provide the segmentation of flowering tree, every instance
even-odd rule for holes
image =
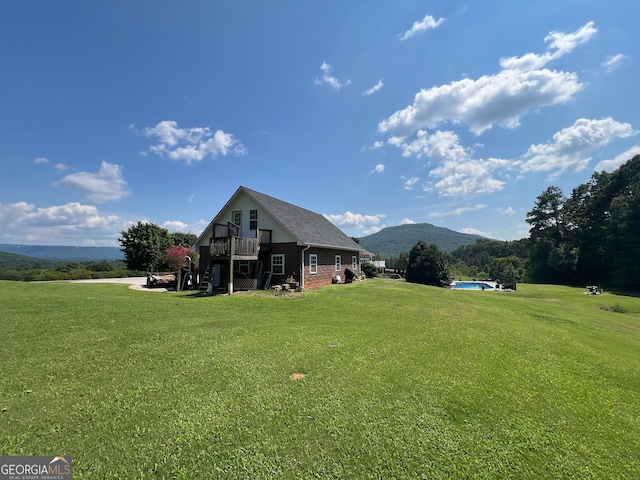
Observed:
[[[166,260],[171,269],[177,271],[176,291],[180,291],[181,283],[181,270],[188,265],[188,257],[190,258],[195,269],[197,265],[198,255],[194,250],[180,245],[169,248],[166,252]]]

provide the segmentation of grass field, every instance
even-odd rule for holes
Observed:
[[[385,478],[528,478],[625,479],[640,478],[640,298],[612,295],[584,296],[581,289],[553,286],[521,285],[517,293],[455,291],[385,280],[374,280],[285,296],[264,292],[241,293],[230,297],[134,291],[119,285],[0,282],[0,409],[0,455],[72,455],[75,478]]]

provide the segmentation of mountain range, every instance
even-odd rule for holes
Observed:
[[[418,241],[422,240],[428,244],[436,244],[441,251],[450,252],[461,246],[475,243],[482,236],[461,233],[442,227],[438,227],[428,223],[420,223],[389,227],[371,235],[359,238],[359,242],[363,249],[384,259],[392,257],[398,257],[401,252],[408,252]],[[62,260],[99,260],[121,260],[125,257],[119,247],[52,246],[32,245],[0,244],[0,252],[23,255],[35,258]]]
[[[409,252],[414,245],[420,240],[424,241],[427,245],[434,244],[443,252],[450,252],[462,246],[475,243],[481,236],[456,232],[443,227],[438,227],[428,223],[420,223],[416,224],[409,224],[385,228],[371,235],[359,238],[359,244],[367,251],[378,256],[382,259],[387,259],[393,257],[398,257],[401,252]]]
[[[4,244],[0,244],[0,251],[15,254],[44,259],[69,260],[74,260],[78,261],[83,260],[121,260],[125,257],[119,247],[90,247],[68,246],[52,246],[30,245]]]

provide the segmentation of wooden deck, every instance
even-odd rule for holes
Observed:
[[[254,260],[258,258],[260,248],[260,244],[256,238],[251,238],[231,236],[232,237],[218,238],[211,239],[211,258],[226,258],[234,260]]]
[[[213,259],[246,260],[257,260],[261,248],[269,249],[271,245],[271,230],[256,230],[256,237],[247,237],[239,236],[240,230],[238,226],[230,223],[226,225],[216,224],[214,230],[214,236],[211,240],[210,247],[210,254]]]

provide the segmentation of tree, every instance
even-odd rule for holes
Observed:
[[[606,235],[603,248],[606,253],[607,263],[612,273],[612,277],[618,287],[640,290],[640,264],[638,260],[640,256],[640,210],[638,206],[640,202],[640,155],[637,155],[613,172],[608,186],[609,200],[605,226]]]
[[[608,209],[605,190],[605,186],[608,182],[608,174],[604,172],[597,172],[592,175],[590,182],[574,188],[571,195],[565,202],[563,206],[568,240],[576,248],[577,254],[575,279],[589,284],[603,282],[608,276],[603,248],[603,243],[605,231],[606,213]]]
[[[174,245],[168,230],[152,223],[147,223],[139,221],[127,230],[121,232],[121,238],[118,239],[125,257],[125,263],[128,269],[132,270],[147,271],[158,271],[166,268],[166,253],[167,249]]]
[[[550,186],[542,194],[537,197],[534,207],[527,215],[526,222],[531,225],[530,234],[531,241],[529,258],[530,266],[530,276],[533,281],[544,283],[566,283],[574,280],[577,261],[578,251],[572,240],[570,223],[563,207],[566,201],[560,187]]]
[[[197,253],[192,249],[179,245],[169,248],[166,252],[166,261],[171,269],[177,272],[176,281],[176,291],[180,291],[181,287],[181,279],[182,269],[187,266],[190,258],[193,264],[197,267]]]
[[[540,282],[601,284],[613,280],[616,287],[640,289],[640,264],[636,261],[640,256],[640,211],[637,207],[640,202],[640,155],[636,155],[612,173],[595,172],[588,183],[575,187],[570,198],[564,199],[559,188],[550,187],[538,197],[533,209],[528,213],[527,221],[531,226],[529,265],[531,280]]]
[[[525,267],[523,259],[515,256],[511,256],[503,258],[495,258],[492,260],[489,272],[489,276],[495,280],[499,280],[505,287],[512,288],[524,278],[524,273]]]
[[[175,232],[170,234],[173,242],[173,245],[178,246],[178,245],[183,246],[188,248],[192,247],[195,243],[197,239],[196,235],[192,233],[179,232]]]
[[[369,262],[365,262],[361,264],[361,269],[367,278],[373,278],[378,276],[377,270],[375,266],[371,263]]]
[[[442,286],[449,282],[450,276],[445,255],[438,248],[435,244],[428,245],[422,239],[410,249],[406,275],[406,280],[410,282],[429,285]]]
[[[555,186],[549,186],[542,194],[537,197],[534,207],[531,211],[527,213],[526,222],[531,225],[530,234],[531,238],[549,238],[556,241],[560,241],[561,231],[563,225],[563,221],[561,211],[565,198],[560,188]]]
[[[406,252],[401,252],[393,267],[396,271],[398,274],[402,275],[406,274],[406,271],[409,260],[409,254]]]

